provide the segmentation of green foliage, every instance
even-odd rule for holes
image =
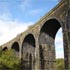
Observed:
[[[56,59],[56,70],[64,70],[64,59],[60,58],[62,59]]]
[[[25,63],[21,63],[20,59],[15,56],[16,55],[15,51],[11,49],[12,50],[6,50],[2,52],[1,47],[0,50],[0,70],[22,70],[23,67],[24,70],[29,67],[26,66],[30,66],[28,64],[24,62]],[[56,59],[56,70],[64,70],[64,59]],[[22,62],[23,62],[23,61],[22,60]]]
[[[0,70],[18,70],[20,67],[20,59],[15,56],[15,51],[13,50],[5,50],[7,51],[3,51],[0,57]]]
[[[0,55],[1,57],[2,48],[0,46]]]

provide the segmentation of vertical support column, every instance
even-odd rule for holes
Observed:
[[[65,70],[70,70],[70,7],[69,9],[70,5],[70,0],[67,0],[68,4],[67,5],[66,11],[67,9],[66,14],[66,15],[65,19],[66,17],[65,21],[66,20],[64,25],[63,26],[63,36],[64,48],[64,56],[65,66]]]
[[[40,64],[41,68],[40,66],[41,70],[49,70],[49,55],[48,50],[49,46],[48,48],[47,44],[41,44],[40,47]]]
[[[51,45],[45,44],[41,44],[40,47],[41,48],[40,51],[41,55],[40,53],[40,70],[55,70],[55,49],[54,45],[49,44]],[[53,42],[53,41],[52,40],[52,42]]]
[[[30,52],[29,57],[29,70],[32,70],[32,54]]]
[[[49,55],[49,67],[50,65],[49,70],[55,70],[55,62],[56,64],[55,60],[56,62],[55,57],[55,47],[56,46],[52,45],[48,47],[51,47],[49,49],[49,53],[48,51]]]
[[[66,32],[67,42],[67,46],[65,48],[65,52],[66,56],[65,54],[66,60],[66,65],[65,69],[68,70],[70,70],[70,8],[68,8],[68,10],[66,18]],[[70,0],[69,3],[68,5],[70,5]]]
[[[69,25],[67,26],[69,26],[68,31],[68,40],[69,38],[68,42],[69,46],[68,44],[69,49],[68,54],[69,58],[68,56],[69,62],[69,70],[70,70],[70,0],[69,1],[69,5],[68,16],[67,20],[68,19],[67,21]]]
[[[35,56],[36,55],[32,54],[32,70],[35,70]]]
[[[55,70],[55,62],[56,64],[55,59],[55,50],[54,39],[53,38],[49,36],[49,42],[48,46],[49,50],[48,48],[49,58],[49,70]]]
[[[68,53],[69,48],[68,50],[68,45],[67,32],[65,30],[63,33],[63,37],[64,49],[64,58],[65,66],[65,70],[69,70],[69,59],[68,55],[69,51]]]
[[[39,49],[38,38],[36,38],[36,43],[35,54],[35,70],[40,70],[40,60],[39,53]]]

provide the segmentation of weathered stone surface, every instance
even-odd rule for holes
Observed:
[[[44,16],[35,24],[31,26],[24,32],[20,34],[15,38],[12,40],[8,42],[3,45],[1,45],[2,49],[4,49],[3,51],[7,49],[5,48],[10,49],[12,49],[12,47],[15,42],[18,43],[19,47],[18,47],[15,45],[13,49],[17,52],[16,49],[19,49],[18,55],[19,53],[18,57],[22,59],[23,62],[21,63],[26,62],[27,65],[28,63],[28,67],[29,69],[27,70],[56,70],[55,67],[55,47],[54,43],[56,34],[59,28],[62,27],[63,36],[64,52],[65,69],[66,70],[70,70],[70,0],[61,0],[59,4],[50,11],[49,13],[45,14],[45,16]]]

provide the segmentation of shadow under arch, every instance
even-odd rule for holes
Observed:
[[[31,34],[27,34],[29,35],[26,35],[22,43],[22,47],[21,51],[23,55],[23,49],[26,53],[26,51],[29,46],[33,48],[35,48],[35,39],[33,35]]]
[[[30,34],[26,35],[22,43],[21,54],[21,58],[23,62],[22,65],[25,61],[26,64],[29,64],[26,68],[25,65],[23,65],[24,69],[25,70],[32,70],[32,66],[35,65],[35,63],[33,63],[33,58],[35,58],[35,39],[33,35],[34,34]],[[32,65],[32,64],[33,64],[34,65]],[[34,67],[33,66],[33,68],[34,68]]]
[[[19,56],[19,51],[20,51],[18,42],[14,42],[11,47],[11,49],[15,50],[16,54],[16,56]]]
[[[54,44],[55,40],[55,37],[57,33],[60,28],[61,27],[62,27],[60,23],[57,19],[53,18],[51,19],[50,19],[44,23],[40,30],[39,39],[39,44],[40,56],[41,54],[40,59],[40,64],[41,62],[40,66],[41,70],[44,69],[42,70],[46,69],[50,69],[54,70],[55,66],[54,68],[55,64],[54,66],[55,62],[55,42]],[[42,58],[42,56],[43,56],[43,57]],[[43,65],[44,65],[44,66],[43,67]]]
[[[9,50],[7,49],[9,48],[5,47],[1,50],[4,51]]]

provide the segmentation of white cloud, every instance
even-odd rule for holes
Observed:
[[[58,54],[57,52],[56,58],[64,58],[64,53],[63,52],[59,52]]]
[[[2,12],[4,13],[0,14],[0,20],[8,21],[9,20],[13,20],[11,19],[11,15],[8,11],[6,12]]]
[[[56,36],[55,41],[55,48],[56,54],[56,58],[64,58],[64,54],[63,43],[63,38],[62,33],[62,29],[60,28]]]
[[[28,26],[32,24],[31,22],[27,23],[23,23],[16,20],[14,21],[8,21],[0,20],[0,45],[10,40],[16,36],[18,34],[26,30]]]
[[[11,12],[9,11],[8,6],[7,6],[8,4],[7,3],[2,3],[0,2],[0,4],[2,4],[3,8],[0,7],[1,12],[0,12],[0,45],[4,44],[6,42],[12,39],[13,38],[18,34],[24,31],[27,29],[27,27],[32,24],[32,22],[28,22],[27,24],[26,22],[21,22],[21,21],[19,21],[18,19],[14,19],[14,18],[12,18],[12,15]],[[26,0],[25,0],[26,1]],[[3,6],[4,5],[4,6]],[[3,9],[4,8],[4,9]]]
[[[34,9],[32,8],[33,4],[32,5],[32,0],[24,0],[23,2],[22,0],[19,6],[19,8],[20,8],[22,12],[27,12],[27,14],[32,15],[36,15],[40,13],[43,9],[38,8]]]
[[[40,13],[41,11],[42,13],[42,9],[33,9],[28,12],[29,14],[30,15],[34,15],[34,16]]]
[[[19,7],[20,7],[21,10],[24,11],[28,8],[30,7],[30,0],[22,0]]]

